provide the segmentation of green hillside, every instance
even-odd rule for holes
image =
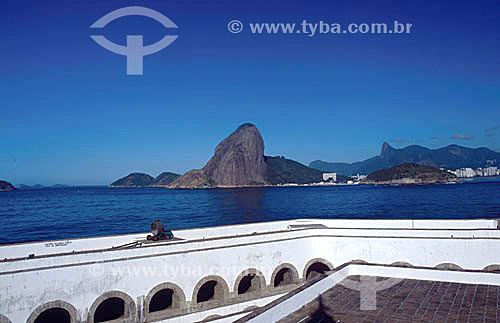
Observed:
[[[299,184],[304,184],[321,182],[323,172],[315,169],[310,168],[298,162],[281,157],[273,157],[265,156],[265,160],[267,165],[267,169],[265,179],[267,183],[275,185],[278,184],[294,183]]]

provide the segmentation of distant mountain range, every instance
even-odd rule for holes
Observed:
[[[285,184],[289,183],[304,184],[322,182],[322,172],[308,167],[297,162],[283,157],[264,156],[264,141],[255,125],[247,123],[237,128],[233,133],[216,146],[214,154],[207,164],[201,169],[192,170],[181,176],[173,173],[163,173],[156,178],[144,173],[133,173],[112,183],[109,187],[147,187],[190,188],[235,187]]]
[[[438,149],[431,149],[416,145],[409,146],[401,149],[394,148],[385,142],[379,155],[360,162],[350,163],[328,162],[317,160],[310,163],[309,167],[326,172],[334,172],[345,175],[350,176],[358,174],[369,174],[375,171],[396,166],[405,163],[412,163],[454,170],[460,168],[469,167],[473,168],[484,167],[488,165],[498,166],[500,161],[500,153],[495,152],[487,148],[469,148],[456,145],[451,145]]]
[[[370,174],[376,171],[410,163],[438,168],[455,169],[465,167],[475,168],[490,165],[498,165],[500,160],[500,154],[485,148],[468,148],[455,145],[451,145],[438,149],[430,149],[415,145],[400,149],[395,149],[387,143],[383,144],[380,155],[363,161],[352,163],[331,163],[318,160],[310,163],[309,167],[292,160],[281,157],[264,156],[264,141],[255,125],[246,123],[242,125],[216,146],[214,154],[203,168],[192,170],[181,176],[171,172],[164,172],[155,178],[145,173],[132,173],[112,183],[109,187],[152,187],[185,188],[234,187],[265,185],[272,185],[292,183],[301,184],[317,183],[323,180],[323,172],[334,172],[338,174],[337,181],[344,182],[348,180],[347,176],[352,176],[358,174]],[[428,174],[428,169],[420,169],[413,166],[394,170],[397,171],[411,169],[421,170]]]

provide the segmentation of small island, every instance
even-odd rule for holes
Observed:
[[[155,187],[162,187],[168,185],[181,175],[170,172],[163,172],[155,178],[147,174],[143,173],[132,173],[124,177],[117,180],[108,186],[114,188],[132,188]]]
[[[406,163],[397,166],[373,172],[367,177],[364,183],[368,184],[387,185],[400,185],[423,184],[434,184],[455,182],[459,181],[455,175],[443,170],[434,167],[412,163]]]
[[[10,183],[6,181],[0,180],[0,192],[15,191],[16,191],[16,188]]]

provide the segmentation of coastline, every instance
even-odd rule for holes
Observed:
[[[500,181],[500,176],[487,176],[489,177],[459,178],[454,180],[444,181],[433,181],[429,182],[421,181],[417,181],[410,179],[405,179],[399,180],[378,182],[370,181],[358,181],[350,183],[317,183],[299,184],[295,183],[277,184],[250,185],[234,186],[195,187],[174,188],[167,186],[160,185],[140,186],[112,186],[108,185],[107,188],[117,189],[126,188],[130,189],[153,188],[161,188],[171,190],[175,190],[179,189],[184,190],[211,189],[224,189],[247,188],[281,187],[320,187],[343,186],[357,186],[361,185],[374,186],[399,186],[432,185],[455,184],[462,183]]]

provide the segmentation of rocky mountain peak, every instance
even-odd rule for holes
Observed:
[[[264,142],[259,131],[254,124],[246,123],[237,128],[234,132],[217,145],[214,155],[204,167],[200,170],[191,171],[172,182],[169,187],[177,188],[192,187],[235,186],[240,186],[260,184],[265,184],[266,164],[264,158]]]
[[[384,142],[382,146],[381,152],[380,155],[381,159],[382,158],[386,157],[389,153],[395,150],[395,149],[386,142]]]

